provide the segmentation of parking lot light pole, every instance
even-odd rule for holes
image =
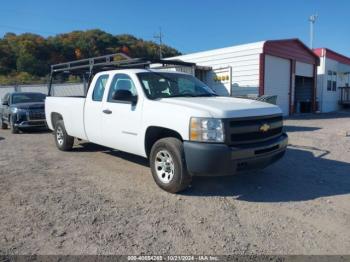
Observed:
[[[314,37],[314,25],[316,21],[316,20],[318,17],[317,13],[316,15],[312,15],[309,17],[310,27],[310,49],[314,48],[313,47]]]

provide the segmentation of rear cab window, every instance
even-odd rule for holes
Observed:
[[[101,102],[102,100],[106,85],[107,81],[108,81],[109,75],[105,74],[106,75],[100,75],[96,81],[93,91],[92,96],[92,100],[94,101]]]

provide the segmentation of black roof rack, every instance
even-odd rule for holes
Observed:
[[[152,64],[160,64],[163,66],[175,65],[176,66],[186,66],[191,67],[196,65],[195,63],[183,62],[184,61],[174,60],[153,59],[141,58],[131,58],[124,54],[120,53],[110,54],[108,55],[73,61],[52,65],[51,66],[51,74],[63,72],[86,71],[90,72],[93,71],[102,71],[114,69],[131,68],[148,68]],[[123,60],[117,59],[119,55]]]
[[[116,53],[102,56],[79,60],[72,61],[58,64],[51,65],[51,73],[49,85],[49,97],[51,94],[51,88],[54,75],[62,73],[77,74],[83,74],[84,83],[90,83],[94,74],[103,71],[111,70],[115,69],[140,68],[150,68],[151,64],[159,65],[152,68],[179,66],[194,67],[197,65],[194,63],[185,62],[178,60],[150,59],[144,58],[132,58],[122,53]],[[85,74],[87,74],[87,81],[85,82]]]

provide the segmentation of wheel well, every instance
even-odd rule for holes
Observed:
[[[54,129],[55,129],[55,128],[57,121],[62,120],[63,120],[63,118],[61,114],[54,112],[52,113],[51,114],[51,122]]]
[[[145,137],[145,149],[147,157],[149,157],[151,149],[155,142],[160,139],[167,137],[172,137],[177,138],[182,141],[184,141],[183,140],[180,134],[177,132],[173,130],[166,128],[154,126],[150,126],[152,127],[148,127]]]

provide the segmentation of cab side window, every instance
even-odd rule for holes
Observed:
[[[107,75],[102,75],[100,76],[99,76],[95,84],[92,96],[92,100],[95,101],[102,101],[103,96],[106,84],[109,76]]]
[[[135,97],[137,94],[137,92],[134,84],[132,80],[128,75],[124,74],[116,74],[113,78],[110,88],[107,101],[110,102],[117,102],[112,98],[114,93],[119,90],[126,90],[130,91]]]

